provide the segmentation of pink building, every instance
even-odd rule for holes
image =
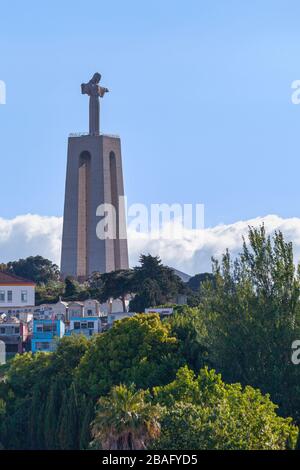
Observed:
[[[30,335],[28,325],[27,323],[23,322],[15,317],[5,317],[0,319],[0,341],[3,341],[5,344],[6,353],[7,357],[12,356],[18,353],[21,354],[27,350],[30,350]]]

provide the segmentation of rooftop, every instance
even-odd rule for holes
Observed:
[[[29,280],[15,275],[10,273],[0,271],[0,285],[35,285],[35,283],[34,282]]]

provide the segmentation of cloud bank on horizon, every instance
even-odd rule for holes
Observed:
[[[242,237],[247,235],[248,226],[258,226],[264,223],[268,234],[272,234],[276,230],[283,231],[286,241],[292,241],[294,246],[295,262],[300,261],[300,218],[282,218],[276,215],[270,215],[263,217],[259,217],[226,225],[220,225],[210,228],[206,228],[199,230],[178,228],[181,237],[177,239],[168,239],[164,237],[156,239],[145,234],[135,232],[128,230],[129,254],[131,267],[137,264],[141,253],[159,255],[164,263],[177,269],[192,275],[197,273],[211,270],[211,256],[220,257],[228,248],[235,257],[241,250],[242,244]],[[41,255],[59,264],[60,258],[62,227],[62,217],[51,217],[28,214],[9,219],[0,218],[0,262],[6,262],[33,255]],[[165,227],[162,232],[166,231],[170,227]]]

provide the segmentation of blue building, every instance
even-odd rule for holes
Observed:
[[[63,337],[65,333],[65,326],[63,320],[39,319],[40,320],[35,319],[33,322],[33,334],[31,342],[31,349],[33,353],[39,351],[46,352],[50,352],[55,350],[57,345],[57,340]]]

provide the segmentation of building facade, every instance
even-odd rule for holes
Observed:
[[[101,332],[101,324],[100,317],[96,316],[98,317],[74,317],[70,319],[70,327],[69,334],[82,334],[88,338],[96,334]]]
[[[6,312],[10,309],[15,311],[17,307],[23,310],[26,308],[33,307],[35,304],[35,283],[26,279],[10,274],[11,273],[0,272],[0,312]]]
[[[84,302],[74,301],[68,304],[68,319],[70,320],[71,318],[78,317],[83,317],[84,315]]]
[[[64,336],[65,332],[65,325],[62,320],[40,319],[33,319],[33,334],[31,342],[31,349],[33,353],[40,351],[45,352],[51,352],[55,350],[57,346],[58,340]]]
[[[26,351],[30,349],[30,336],[29,327],[28,323],[23,322],[15,317],[5,317],[0,319],[0,341],[4,341],[5,345],[6,359],[15,355],[16,354],[21,354]]]
[[[96,300],[88,299],[83,302],[84,308],[84,316],[89,317],[93,316],[98,317],[99,317],[100,313],[100,303]]]
[[[68,312],[68,303],[63,301],[60,299],[57,303],[51,304],[42,304],[34,309],[34,318],[37,319],[55,319],[65,321],[67,320]]]

